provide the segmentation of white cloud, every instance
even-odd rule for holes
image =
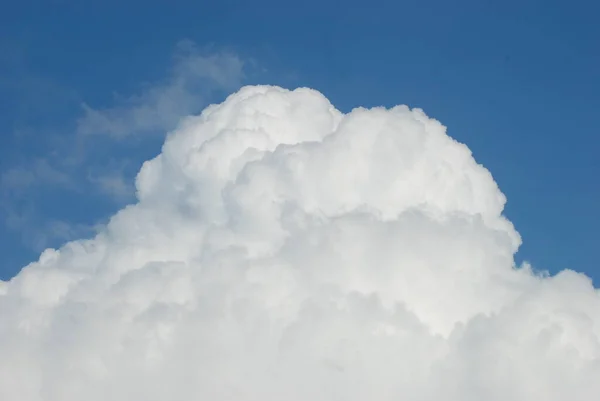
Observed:
[[[588,400],[600,391],[600,295],[586,276],[568,270],[552,277],[534,274],[529,266],[515,267],[513,257],[521,238],[502,213],[505,199],[488,171],[474,161],[467,147],[447,137],[443,126],[420,111],[401,106],[390,109],[357,109],[344,116],[319,93],[308,89],[289,91],[274,87],[245,87],[221,104],[208,107],[200,116],[189,117],[168,137],[159,156],[145,163],[136,180],[138,203],[121,210],[94,239],[70,242],[58,250],[49,249],[11,281],[0,286],[0,399],[28,401],[115,400],[398,400],[543,400],[547,401]]]
[[[80,193],[88,191],[94,196],[107,195],[119,205],[129,202],[135,198],[132,170],[121,167],[140,165],[146,156],[139,156],[154,147],[157,152],[161,135],[174,128],[183,116],[198,112],[212,100],[219,91],[237,89],[243,79],[247,64],[253,62],[223,50],[199,49],[192,41],[181,41],[175,48],[169,73],[163,80],[147,83],[138,94],[120,96],[108,108],[94,108],[84,103],[83,112],[76,122],[76,131],[69,128],[73,121],[63,126],[53,126],[58,115],[62,115],[75,100],[73,91],[64,88],[48,79],[27,75],[26,79],[11,80],[10,86],[20,87],[19,95],[34,87],[38,105],[28,104],[27,110],[37,110],[35,121],[42,122],[42,126],[19,128],[23,140],[29,139],[39,141],[40,134],[45,137],[42,147],[46,147],[48,157],[27,161],[18,166],[12,166],[0,172],[0,216],[8,229],[22,236],[27,247],[46,246],[54,240],[71,238],[71,233],[81,233],[83,225],[76,221],[53,221],[38,210],[39,188],[44,187],[56,187]],[[133,137],[137,138],[135,152],[125,152],[118,141]],[[43,110],[38,110],[40,89],[44,89],[56,103],[46,103]],[[105,142],[96,140],[107,137],[116,141],[107,146]],[[26,217],[22,215],[23,202],[30,208]],[[18,68],[19,77],[28,68]],[[90,214],[92,220],[105,216]]]
[[[207,102],[207,98],[214,89],[232,89],[239,86],[244,75],[244,63],[237,55],[223,51],[210,54],[201,52],[192,41],[182,41],[178,44],[174,57],[174,65],[169,77],[162,82],[157,82],[147,86],[140,94],[117,99],[116,105],[105,109],[96,109],[83,103],[84,116],[79,119],[77,126],[78,134],[84,136],[102,134],[118,139],[150,132],[163,132],[172,129],[182,116],[198,112]]]

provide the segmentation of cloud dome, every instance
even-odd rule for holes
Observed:
[[[502,213],[506,199],[487,170],[476,162],[468,148],[447,135],[444,126],[421,111],[404,106],[338,111],[320,92],[305,88],[291,90],[270,86],[248,86],[229,96],[222,104],[208,106],[200,115],[187,117],[166,139],[160,155],[144,163],[136,179],[137,202],[117,212],[95,238],[69,242],[57,250],[49,249],[9,282],[0,282],[0,399],[25,401],[126,400],[259,400],[263,401],[338,400],[587,400],[600,390],[600,298],[588,277],[568,269],[552,277],[535,273],[528,265],[515,266],[514,255],[522,239]]]

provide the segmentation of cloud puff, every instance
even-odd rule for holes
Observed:
[[[585,275],[566,270],[553,277],[535,273],[529,265],[515,266],[513,256],[522,239],[502,213],[505,199],[488,171],[476,163],[467,147],[448,137],[443,126],[419,110],[406,107],[358,109],[343,115],[315,90],[260,86],[243,88],[221,104],[208,106],[199,116],[188,117],[167,137],[160,155],[144,164],[136,179],[137,203],[119,211],[94,239],[69,242],[58,250],[49,249],[10,281],[0,283],[0,399],[28,401],[115,400],[399,400],[589,400],[600,391],[600,295]]]

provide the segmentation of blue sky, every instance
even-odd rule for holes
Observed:
[[[164,132],[183,114],[198,111],[208,103],[218,101],[241,84],[266,83],[290,87],[310,86],[324,93],[337,107],[346,112],[353,107],[404,104],[420,108],[449,127],[449,134],[470,147],[478,161],[490,170],[508,199],[506,212],[525,240],[518,257],[553,272],[570,267],[600,280],[600,266],[597,262],[600,188],[600,144],[597,119],[600,101],[600,54],[597,50],[600,30],[595,20],[600,6],[593,1],[506,1],[490,6],[477,1],[332,2],[228,1],[219,2],[177,1],[80,2],[55,0],[6,3],[0,13],[0,255],[0,280],[9,278],[47,246],[58,246],[66,240],[91,235],[95,226],[132,199],[131,182],[141,163],[159,152]],[[173,109],[166,99],[176,99],[182,107]]]

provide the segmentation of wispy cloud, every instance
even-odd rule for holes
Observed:
[[[0,178],[0,184],[3,193],[13,193],[25,190],[32,186],[41,185],[48,185],[59,186],[72,189],[77,186],[70,175],[56,168],[46,158],[40,158],[24,166],[12,167],[1,173]]]
[[[106,167],[100,168],[90,168],[87,178],[90,183],[97,187],[99,191],[106,195],[118,204],[123,204],[132,201],[135,196],[135,190],[132,175],[128,168],[132,164],[125,161],[109,163]]]
[[[37,206],[42,201],[41,188],[65,190],[72,195],[74,190],[79,194],[102,195],[111,199],[106,211],[132,201],[135,194],[133,184],[135,173],[147,156],[148,149],[159,150],[162,136],[174,128],[182,117],[199,112],[208,104],[216,100],[217,96],[234,90],[242,84],[247,69],[246,62],[235,53],[199,47],[192,41],[185,40],[177,43],[171,57],[171,65],[162,79],[144,84],[136,92],[116,94],[112,105],[98,107],[88,103],[83,98],[69,105],[80,104],[82,109],[72,110],[81,114],[64,113],[62,109],[43,119],[44,123],[35,127],[19,126],[19,132],[27,132],[27,140],[44,141],[39,147],[48,147],[46,155],[32,161],[6,166],[0,172],[0,207],[6,228],[21,235],[26,243],[36,251],[56,241],[62,241],[91,231],[92,219],[105,216],[88,216],[90,221],[55,219],[41,212]],[[18,104],[23,95],[11,86],[4,86],[14,92]],[[128,149],[134,139],[137,148]],[[66,89],[61,92],[72,94],[76,91]],[[57,88],[63,87],[58,83],[54,83]],[[24,204],[28,210],[23,213]]]
[[[82,105],[84,114],[77,122],[77,133],[84,136],[103,134],[118,139],[149,132],[163,132],[172,128],[182,116],[197,112],[207,103],[207,99],[214,90],[224,89],[229,90],[239,85],[244,76],[244,62],[235,54],[224,52],[210,54],[200,51],[194,43],[189,41],[182,41],[177,46],[173,58],[174,64],[166,80],[148,85],[139,93],[127,96],[119,96],[111,108],[97,109],[85,103]]]
[[[6,215],[5,222],[6,226],[20,235],[22,243],[27,247],[35,252],[39,252],[51,246],[56,246],[56,241],[60,243],[78,238],[87,237],[96,232],[100,224],[86,224],[77,222],[73,222],[50,218],[43,218],[39,216],[31,208],[19,213],[15,210],[5,210]]]

